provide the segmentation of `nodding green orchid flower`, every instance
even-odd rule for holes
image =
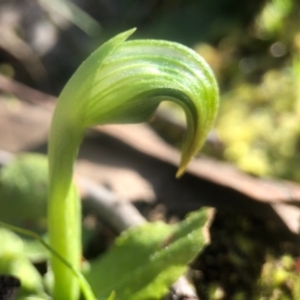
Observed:
[[[189,48],[172,42],[156,40],[143,40],[125,41],[134,31],[134,29],[118,35],[104,44],[89,57],[79,68],[64,88],[59,98],[53,117],[49,142],[49,195],[48,214],[50,245],[71,263],[74,268],[79,270],[81,250],[80,243],[80,202],[72,179],[73,173],[73,167],[81,141],[87,128],[98,124],[143,122],[149,119],[161,101],[168,100],[173,101],[182,106],[185,112],[188,125],[181,158],[180,166],[176,176],[182,175],[191,158],[197,153],[214,121],[218,105],[218,88],[213,74],[209,67],[201,57]],[[54,299],[75,300],[78,296],[78,283],[72,272],[66,268],[57,258],[52,257],[52,267],[54,275]]]

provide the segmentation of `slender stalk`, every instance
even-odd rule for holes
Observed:
[[[49,174],[50,178],[49,185],[48,217],[49,237],[49,241],[52,248],[68,261],[77,272],[80,272],[81,247],[81,211],[80,202],[76,188],[73,182],[73,165],[76,158],[81,138],[80,132],[76,131],[72,133],[73,130],[65,130],[64,134],[57,135],[57,130],[62,130],[64,128],[56,128],[62,125],[59,120],[56,123],[56,116],[54,113],[53,124],[50,134],[51,144],[49,144]],[[79,288],[77,279],[74,277],[72,271],[65,266],[56,256],[52,256],[51,260],[52,264],[52,269],[55,277],[53,293],[54,299],[68,299],[73,300],[79,298]],[[60,141],[60,137],[68,138],[68,141]],[[58,150],[60,153],[60,159],[56,160]],[[63,145],[64,149],[59,148]]]

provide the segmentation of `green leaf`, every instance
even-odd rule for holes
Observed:
[[[116,297],[114,290],[113,292],[111,292],[110,296],[106,299],[108,300],[115,300],[115,295]]]
[[[22,239],[17,235],[11,231],[0,227],[0,236],[1,240],[0,253],[0,257],[2,257],[8,253],[11,255],[17,255],[23,252],[24,246]]]
[[[96,299],[89,285],[83,275],[77,270],[63,257],[43,240],[39,235],[32,231],[28,230],[5,223],[0,221],[0,225],[9,230],[12,230],[21,234],[38,240],[48,251],[65,265],[65,268],[73,273],[74,278],[78,278],[77,279],[79,283],[83,294],[86,300],[94,300]],[[49,288],[50,286],[50,290],[52,290],[53,282],[51,283],[51,278],[49,282],[47,279],[47,282],[50,283]],[[53,274],[52,272],[48,272],[48,274]],[[13,261],[18,259],[16,259],[12,258]],[[5,250],[5,247],[2,248]],[[74,299],[76,298],[71,298]]]
[[[22,154],[13,161],[13,162],[1,169],[0,174],[0,220],[16,226],[26,227],[33,230],[41,232],[45,231],[46,227],[47,192],[48,180],[48,164],[46,155],[34,154]]]
[[[188,263],[195,258],[205,245],[206,241],[203,233],[203,229],[208,217],[208,209],[203,209],[189,215],[185,220],[178,224],[174,225],[168,225],[161,222],[153,223],[149,223],[142,226],[130,229],[123,233],[116,241],[112,249],[106,254],[99,259],[92,262],[90,271],[87,275],[87,278],[96,295],[99,300],[106,299],[110,295],[111,291],[115,291],[116,295],[116,299],[144,300],[159,299],[167,292],[169,287],[186,271]]]
[[[39,240],[28,238],[22,236],[22,239],[24,243],[24,255],[28,258],[33,262],[39,262],[48,260],[48,259],[50,255],[46,248],[41,244]],[[48,242],[48,238],[45,234],[42,238],[46,243]]]
[[[32,294],[43,294],[43,290],[42,277],[28,259],[23,252],[23,243],[21,238],[12,232],[4,228],[0,228],[0,238],[1,242],[0,249],[0,274],[6,274],[13,275],[20,279],[21,283],[21,288],[19,292],[19,296],[24,296]]]

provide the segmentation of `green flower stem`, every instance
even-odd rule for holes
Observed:
[[[65,130],[65,132],[61,132],[64,127],[60,127],[60,120],[56,121],[57,115],[54,115],[52,128],[50,133],[49,156],[50,174],[48,212],[49,241],[51,246],[72,265],[76,271],[80,271],[81,247],[81,211],[80,202],[75,185],[73,183],[73,164],[77,155],[78,146],[80,143],[80,133],[72,134],[71,130]],[[54,299],[77,299],[79,295],[79,288],[77,279],[74,277],[72,271],[65,266],[56,256],[52,256],[52,268],[55,276],[54,295]],[[59,159],[56,159],[58,150],[60,152]],[[63,137],[67,140],[61,141],[59,137]]]
[[[67,260],[76,270],[80,270],[80,202],[72,181],[73,167],[81,141],[87,128],[99,124],[144,122],[150,118],[161,101],[169,100],[177,103],[185,110],[188,126],[183,148],[180,165],[177,176],[181,176],[192,157],[197,153],[213,123],[218,105],[218,88],[214,77],[208,65],[193,51],[181,45],[167,41],[147,40],[125,41],[135,30],[131,30],[118,35],[103,45],[84,62],[66,85],[59,98],[53,117],[49,142],[49,223],[50,245]],[[54,299],[77,300],[78,286],[77,280],[70,271],[60,261],[53,257],[52,264],[55,279],[54,292]]]

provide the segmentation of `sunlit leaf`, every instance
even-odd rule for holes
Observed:
[[[8,230],[0,227],[0,239],[1,243],[0,252],[0,274],[5,274],[12,275],[20,279],[21,283],[21,288],[19,292],[19,296],[24,296],[32,294],[43,294],[43,289],[42,278],[35,267],[31,263],[28,259],[23,252],[23,243],[20,237]]]
[[[204,235],[203,228],[207,220],[208,212],[205,208],[188,216],[187,219],[176,225],[170,225],[160,222],[146,224],[140,227],[130,229],[122,234],[116,241],[112,249],[99,259],[91,263],[91,269],[87,277],[98,299],[106,299],[113,289],[116,294],[116,299],[144,300],[155,299],[160,299],[167,292],[169,287],[186,271],[187,265],[203,248],[206,242]]]

